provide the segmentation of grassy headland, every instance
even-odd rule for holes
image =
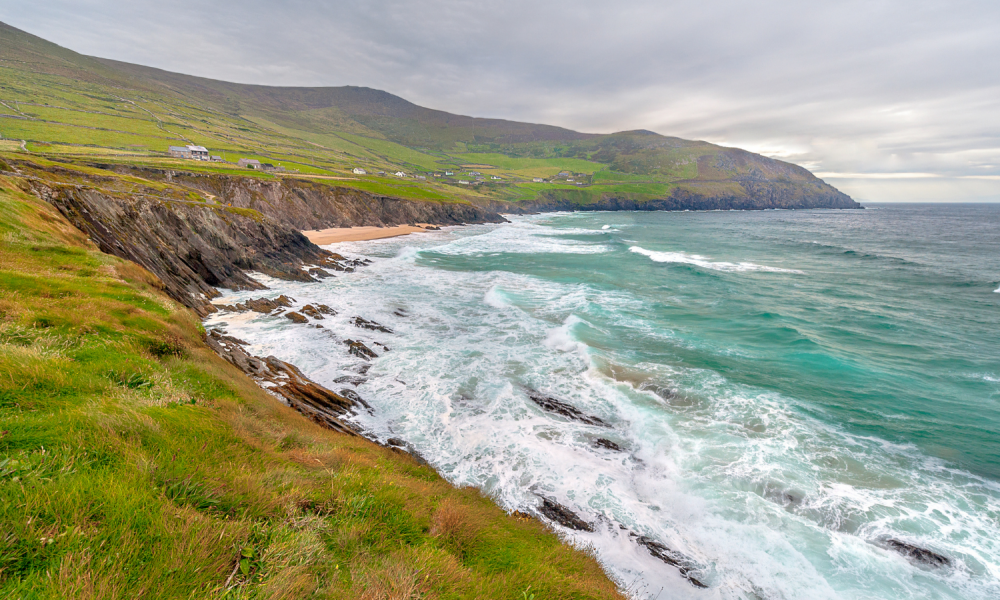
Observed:
[[[529,585],[536,598],[621,598],[592,557],[564,545],[538,521],[511,517],[472,489],[456,489],[413,458],[319,427],[277,401],[205,346],[196,315],[164,296],[158,279],[136,265],[99,252],[50,205],[22,191],[18,178],[0,176],[0,596],[12,598],[299,598],[520,598]]]

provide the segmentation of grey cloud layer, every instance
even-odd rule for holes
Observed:
[[[220,79],[279,85],[365,85],[390,91],[423,105],[459,113],[550,123],[595,132],[639,128],[742,147],[803,164],[863,200],[1000,198],[1000,2],[847,1],[838,3],[773,0],[767,2],[539,1],[304,2],[218,1],[213,3],[91,0],[25,2],[0,0],[0,19],[80,52]]]

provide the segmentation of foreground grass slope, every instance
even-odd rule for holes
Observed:
[[[537,521],[510,517],[474,490],[453,488],[426,466],[361,439],[324,430],[279,403],[203,345],[199,321],[160,292],[159,281],[136,265],[100,253],[50,206],[21,191],[18,179],[0,176],[0,598],[520,598],[529,585],[536,598],[621,598],[592,557],[566,546]]]
[[[611,199],[639,202],[682,197],[714,198],[729,202],[754,198],[756,208],[822,206],[853,207],[850,200],[800,167],[736,149],[638,131],[602,135],[586,134],[552,126],[461,116],[421,107],[386,92],[362,87],[284,88],[227,83],[81,55],[0,23],[0,137],[23,144],[25,151],[69,160],[119,163],[175,169],[237,172],[236,164],[173,160],[165,155],[169,145],[199,144],[231,163],[246,157],[280,165],[303,175],[390,196],[426,200],[593,205]],[[353,168],[362,166],[368,174],[354,175]],[[408,177],[393,177],[400,170]]]

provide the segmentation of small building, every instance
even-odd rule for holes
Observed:
[[[262,165],[259,160],[242,158],[238,160],[237,165],[242,168],[261,169]]]
[[[365,175],[368,173],[365,169],[357,167],[353,169],[353,173],[357,175]]]
[[[458,184],[463,185],[469,185],[470,182],[466,180],[460,180],[459,179]]]
[[[477,176],[481,175],[481,173],[476,171],[472,171],[468,173],[471,176]]]
[[[569,178],[568,177],[567,182],[572,182],[575,180],[571,178]]]
[[[419,180],[426,180],[427,178],[426,176],[420,175],[416,175],[415,178]]]
[[[187,147],[175,146],[169,146],[168,153],[170,157],[177,158],[190,159],[191,155],[190,151]]]
[[[561,171],[560,173],[559,171],[558,177],[568,177],[572,174],[569,172],[565,171]]]
[[[208,161],[210,160],[209,151],[205,148],[201,146],[189,145],[187,147],[191,154],[191,158],[195,160],[201,160]]]
[[[378,170],[377,175],[381,176],[385,176],[386,174],[386,172],[384,171],[379,171]]]
[[[447,171],[445,172],[445,176],[453,176],[455,172]]]
[[[397,177],[398,177],[404,178],[408,176],[403,172],[401,171],[397,171],[397,172],[393,174]]]
[[[536,183],[542,183],[546,181],[542,178],[533,178],[532,181]]]
[[[491,178],[493,180],[502,180],[502,178],[498,176],[493,175]]]
[[[224,162],[223,158],[220,156],[212,156],[211,159],[212,162]]]

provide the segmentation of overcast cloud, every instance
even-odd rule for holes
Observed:
[[[934,200],[1000,200],[1000,1],[849,0],[829,3],[804,0],[734,1],[594,0],[448,0],[348,2],[304,1],[0,0],[0,20],[82,53],[213,78],[248,83],[317,86],[362,85],[386,90],[421,105],[463,114],[548,123],[588,132],[642,129],[743,148],[801,164],[859,200],[875,201]]]

